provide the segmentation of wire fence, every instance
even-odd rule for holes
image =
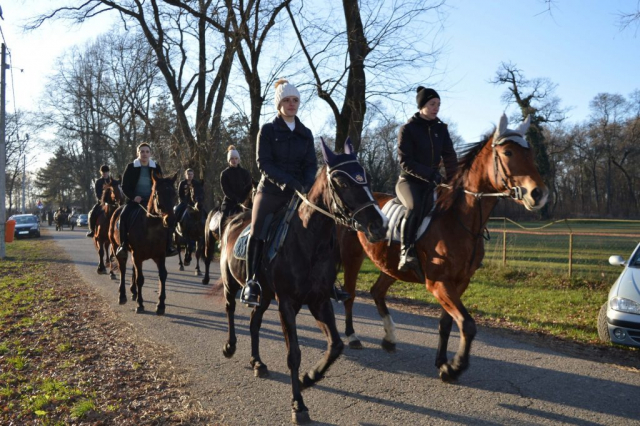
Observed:
[[[497,267],[504,266],[524,271],[547,272],[591,280],[601,280],[611,282],[620,274],[622,268],[609,265],[608,259],[612,255],[619,255],[627,259],[640,241],[640,221],[597,219],[599,220],[568,219],[549,223],[542,226],[533,222],[517,223],[507,218],[491,218],[487,226],[490,232],[491,239],[485,243],[485,265]]]

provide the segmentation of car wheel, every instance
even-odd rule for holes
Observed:
[[[607,308],[608,302],[605,302],[602,306],[599,312],[597,325],[598,335],[601,341],[606,342],[611,342],[607,321]]]

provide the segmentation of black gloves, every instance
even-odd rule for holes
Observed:
[[[292,179],[291,181],[286,184],[286,186],[295,192],[296,191],[303,193],[305,192],[303,185],[297,180],[296,179]]]
[[[443,182],[443,178],[441,174],[437,170],[433,172],[431,176],[431,182],[432,182],[436,185],[438,185],[442,183]]]

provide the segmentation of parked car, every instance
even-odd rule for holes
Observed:
[[[80,214],[77,219],[76,221],[76,225],[80,227],[81,226],[87,226],[88,224],[88,215],[86,214]]]
[[[16,223],[14,233],[14,238],[25,237],[40,237],[40,224],[38,219],[35,215],[29,214],[18,214],[10,217],[9,220],[14,220]]]
[[[622,345],[640,347],[640,244],[637,245],[628,262],[620,256],[611,256],[608,261],[611,265],[624,267],[623,271],[613,285],[609,293],[607,302],[601,307],[598,318],[598,334],[601,340]]]

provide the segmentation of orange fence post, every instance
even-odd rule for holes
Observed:
[[[5,231],[5,242],[9,243],[13,242],[14,238],[14,234],[16,222],[15,220],[9,220],[6,222]]]

